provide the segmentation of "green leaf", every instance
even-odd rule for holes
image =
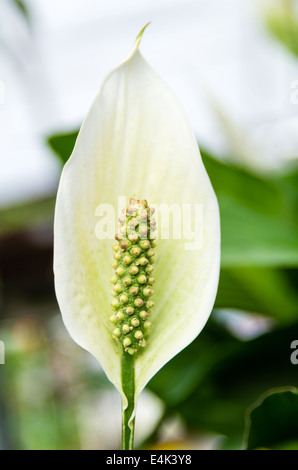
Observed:
[[[287,390],[272,390],[261,397],[248,411],[247,415],[244,442],[245,448],[249,450],[260,448],[289,448],[298,450],[298,390],[295,388],[290,388]]]
[[[225,308],[229,308],[263,314],[273,317],[280,324],[290,323],[297,320],[298,292],[296,286],[292,284],[290,275],[294,275],[295,270],[286,270],[263,267],[243,267],[233,268],[222,268],[215,307],[220,309]]]
[[[263,393],[267,390],[275,387],[298,386],[297,366],[293,365],[290,360],[291,351],[290,346],[293,340],[298,337],[298,324],[275,330],[253,340],[243,342],[233,337],[223,328],[210,320],[197,340],[165,366],[149,384],[150,389],[164,400],[167,405],[167,416],[174,412],[179,413],[189,429],[197,431],[203,430],[220,433],[234,439],[238,438],[243,435],[245,410]]]
[[[45,199],[27,202],[17,205],[0,209],[0,235],[19,230],[33,229],[34,227],[53,223],[55,200],[53,196]]]
[[[245,409],[262,394],[271,387],[298,386],[297,366],[290,364],[290,345],[292,340],[298,337],[298,323],[291,324],[298,318],[296,284],[298,260],[298,174],[296,166],[286,173],[272,176],[260,177],[234,165],[221,163],[202,151],[203,160],[220,204],[222,227],[222,268],[219,288],[216,304],[217,308],[233,308],[270,315],[280,324],[285,323],[291,326],[278,329],[251,341],[241,342],[210,320],[197,340],[165,366],[149,384],[150,388],[163,399],[167,406],[166,417],[175,411],[180,414],[189,428],[197,430],[205,429],[222,433],[240,442],[243,431]],[[59,144],[66,136],[57,136],[51,141],[51,146],[63,161],[67,161],[75,142],[76,132],[66,135],[68,146]]]
[[[286,219],[282,213],[276,216],[262,212],[262,204],[261,200],[259,210],[254,210],[224,195],[218,195],[222,218],[222,266],[226,267],[237,266],[298,266],[298,240],[296,228],[292,227],[292,222]],[[248,194],[250,194],[248,187]],[[272,202],[274,205],[274,198]]]
[[[69,158],[73,150],[78,133],[78,130],[63,134],[59,134],[51,136],[46,140],[48,144],[56,154],[59,158],[62,163],[65,164]]]
[[[222,350],[226,354],[235,348],[239,341],[234,338],[223,328],[211,321],[209,321],[207,325],[195,341],[167,364],[150,382],[149,387],[163,399],[167,403],[169,407],[174,407],[188,398],[197,388],[218,361],[218,357],[222,356]]]
[[[227,268],[244,266],[291,267],[298,265],[298,228],[297,203],[298,189],[294,187],[292,179],[281,175],[273,177],[261,178],[233,165],[223,163],[213,159],[206,153],[202,153],[204,163],[218,198],[221,215],[222,237],[222,267]],[[292,176],[296,181],[297,173],[297,168],[292,170]]]
[[[275,38],[285,47],[296,56],[298,56],[298,19],[295,1],[291,0],[277,1],[275,5],[271,5],[265,13],[265,21],[268,29]]]

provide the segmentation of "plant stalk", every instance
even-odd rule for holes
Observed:
[[[134,431],[135,423],[135,417],[131,421],[130,419],[134,410],[135,381],[134,366],[134,357],[127,352],[123,351],[122,356],[122,369],[121,374],[122,384],[122,388],[125,395],[128,403],[126,408],[124,408],[125,404],[123,399],[122,402],[122,429],[121,446],[121,450],[133,450]]]

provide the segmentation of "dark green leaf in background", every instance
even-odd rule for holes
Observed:
[[[74,131],[72,132],[63,134],[59,134],[51,136],[46,140],[48,144],[56,154],[59,158],[62,163],[65,164],[69,158],[73,150],[78,133],[78,131]]]
[[[286,449],[298,450],[298,390],[294,388],[286,390],[270,391],[248,410],[244,440],[245,448],[249,450],[260,448],[270,448],[281,449],[286,445]]]
[[[287,270],[278,268],[262,267],[240,267],[222,268],[221,270],[219,286],[215,306],[217,308],[221,308],[234,309],[267,315],[271,317],[280,324],[288,324],[298,319],[298,290],[296,285],[290,281],[298,276],[298,271],[294,269]]]
[[[298,266],[298,224],[297,201],[293,196],[293,185],[282,175],[265,177],[261,178],[233,165],[219,162],[202,151],[203,161],[212,183],[219,202],[221,217],[222,239],[222,267],[251,266],[287,267]],[[292,173],[294,180],[297,174],[297,168],[293,168]]]
[[[265,315],[274,321],[274,330],[249,341],[241,341],[216,322],[215,314],[198,338],[187,348],[166,365],[150,382],[149,388],[165,402],[165,418],[177,412],[190,430],[215,432],[229,437],[230,447],[240,448],[242,443],[245,410],[265,391],[273,387],[298,386],[298,369],[290,361],[290,343],[298,337],[298,210],[298,172],[296,166],[284,172],[259,176],[235,165],[221,162],[213,158],[205,152],[201,152],[204,163],[219,201],[222,231],[222,264],[220,281],[215,307],[221,309],[231,309]],[[76,131],[68,134],[52,136],[47,141],[63,163],[67,161],[72,151],[77,135]]]
[[[190,429],[198,432],[205,431],[213,431],[234,439],[238,439],[238,446],[241,446],[241,437],[243,435],[245,410],[263,393],[267,390],[276,387],[285,387],[291,385],[298,387],[298,367],[291,363],[290,358],[292,352],[290,347],[293,340],[298,338],[298,323],[285,328],[279,328],[250,341],[242,341],[230,335],[226,330],[215,323],[211,319],[198,338],[187,348],[166,365],[149,383],[149,388],[162,398],[167,405],[166,414],[179,413]]]

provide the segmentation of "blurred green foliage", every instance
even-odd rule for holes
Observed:
[[[52,222],[53,218],[55,203],[55,197],[49,197],[42,200],[28,202],[10,207],[1,208],[0,213],[0,235],[13,232],[14,231],[28,229],[38,225],[43,225]]]
[[[272,35],[277,39],[291,52],[296,56],[298,56],[298,17],[297,4],[296,0],[279,0],[271,3],[271,7],[265,10],[265,20],[268,28]]]
[[[61,134],[50,136],[47,140],[47,142],[50,147],[55,153],[58,157],[64,166],[71,154],[74,147],[75,143],[78,133],[77,129],[76,131],[70,132],[65,134]]]
[[[232,164],[222,163],[203,151],[202,158],[218,198],[221,216],[222,236],[222,261],[220,281],[215,309],[233,309],[238,312],[252,312],[257,323],[260,313],[275,322],[272,330],[256,338],[244,341],[231,333],[226,327],[217,321],[216,311],[199,337],[187,348],[166,365],[150,382],[149,388],[161,398],[165,404],[164,419],[177,413],[182,417],[190,432],[215,432],[227,437],[223,444],[224,448],[241,448],[243,436],[246,410],[262,394],[273,387],[298,386],[298,368],[290,362],[290,344],[298,335],[298,169],[296,165],[280,172],[261,176]],[[59,156],[62,162],[66,162],[70,155],[78,132],[65,135],[56,135],[49,139],[50,146]],[[146,441],[152,443],[156,437],[154,432]],[[251,438],[250,442],[262,445],[259,441]],[[266,420],[266,416],[262,414],[258,419]]]
[[[273,390],[264,396],[248,410],[245,433],[245,448],[249,450],[259,448],[263,449],[292,450],[297,450],[298,442],[298,390],[293,388],[288,390]]]
[[[28,8],[26,4],[23,0],[12,0],[12,2],[24,17],[27,19],[29,18],[29,13]]]

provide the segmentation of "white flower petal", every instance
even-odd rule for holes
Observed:
[[[58,192],[55,219],[55,258],[54,263],[57,296],[65,324],[75,341],[94,355],[99,360],[108,376],[121,393],[120,366],[120,348],[112,338],[109,318],[111,314],[110,305],[111,300],[109,279],[112,274],[112,240],[99,240],[95,235],[95,227],[98,220],[95,214],[97,206],[104,203],[112,204],[116,210],[119,195],[148,200],[149,204],[202,204],[204,213],[203,240],[201,248],[194,251],[185,251],[185,240],[157,240],[155,275],[154,299],[156,305],[152,320],[152,329],[146,348],[135,358],[136,380],[136,397],[156,372],[200,333],[211,312],[217,289],[220,259],[220,227],[217,200],[201,160],[196,140],[178,101],[168,87],[143,59],[136,46],[128,59],[109,75],[82,125],[72,156],[64,167]]]

